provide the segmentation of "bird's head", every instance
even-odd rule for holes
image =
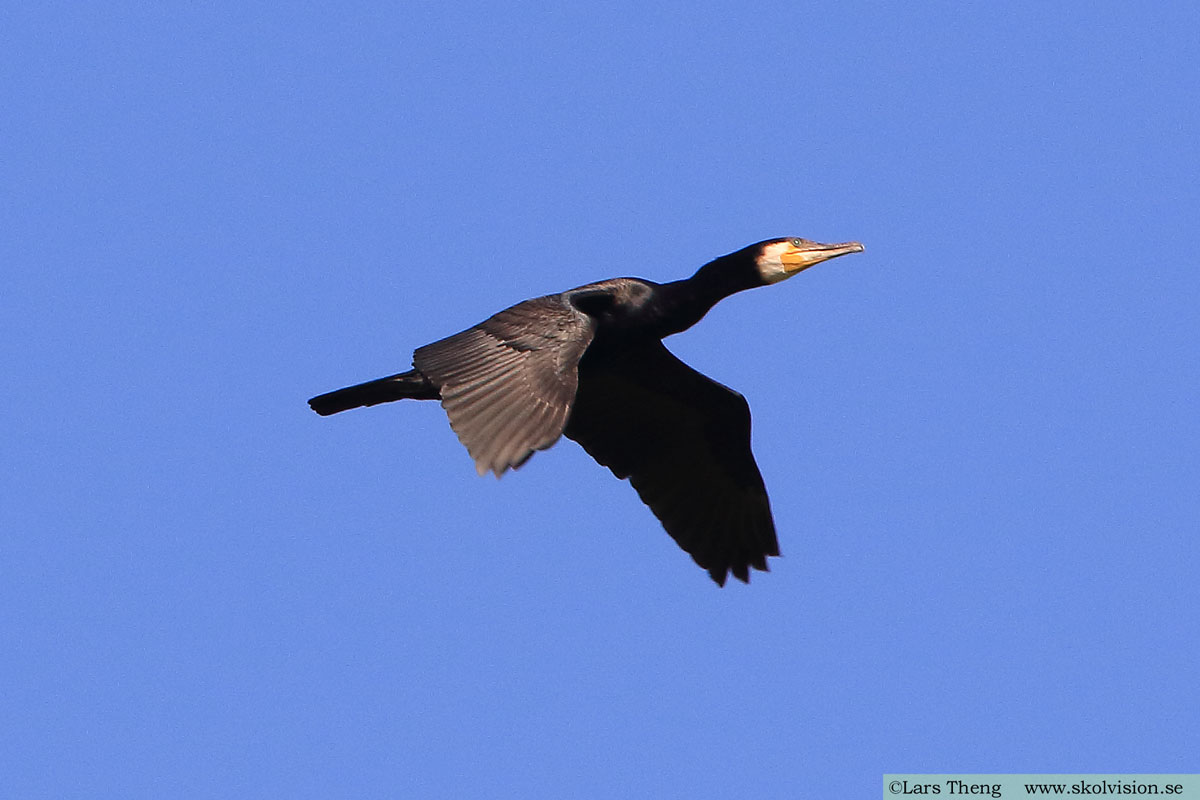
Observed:
[[[864,251],[863,245],[857,242],[848,242],[836,244],[824,244],[801,238],[770,239],[757,245],[758,251],[755,257],[755,264],[759,276],[765,284],[773,284],[789,278],[818,263],[846,254]]]

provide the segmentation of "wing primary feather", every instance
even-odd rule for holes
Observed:
[[[418,349],[414,354],[414,366],[441,387],[442,404],[460,441],[466,446],[480,475],[492,470],[497,475],[526,461],[534,450],[550,446],[561,434],[567,415],[541,412],[544,405],[567,407],[574,398],[579,362],[594,334],[594,322],[564,299],[561,294],[526,301],[496,314],[471,329]]]
[[[765,489],[751,450],[749,405],[741,395],[706,377],[674,357],[659,341],[637,348],[623,348],[617,357],[584,359],[577,401],[565,433],[579,442],[599,462],[620,478],[628,478],[644,503],[649,506],[671,536],[721,586],[730,574],[743,581],[778,550]]]

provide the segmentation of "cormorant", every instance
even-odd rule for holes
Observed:
[[[766,557],[780,555],[765,486],[751,451],[749,406],[743,396],[689,367],[665,349],[661,339],[692,327],[720,300],[739,291],[780,282],[821,261],[864,250],[860,243],[823,244],[800,238],[778,238],[757,243],[709,262],[688,279],[662,284],[635,278],[616,278],[521,302],[462,332],[415,350],[412,370],[313,397],[308,404],[321,416],[400,399],[440,400],[452,427],[482,474],[516,468],[566,434],[619,478],[628,480],[679,545],[722,587],[729,572],[748,583],[750,567],[767,571]]]

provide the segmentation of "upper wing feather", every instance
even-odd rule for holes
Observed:
[[[560,294],[524,301],[463,332],[415,350],[414,367],[440,388],[442,404],[458,437],[467,448],[480,475],[492,470],[499,477],[507,468],[520,466],[536,451],[551,446],[562,433],[575,398],[578,381],[578,363],[593,337],[594,325],[591,318],[574,308]]]

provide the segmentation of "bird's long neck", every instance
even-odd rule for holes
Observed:
[[[661,309],[672,324],[665,335],[685,330],[700,321],[715,304],[734,293],[762,285],[762,281],[751,266],[730,262],[728,256],[710,262],[702,267],[690,278],[662,284],[656,292]]]

